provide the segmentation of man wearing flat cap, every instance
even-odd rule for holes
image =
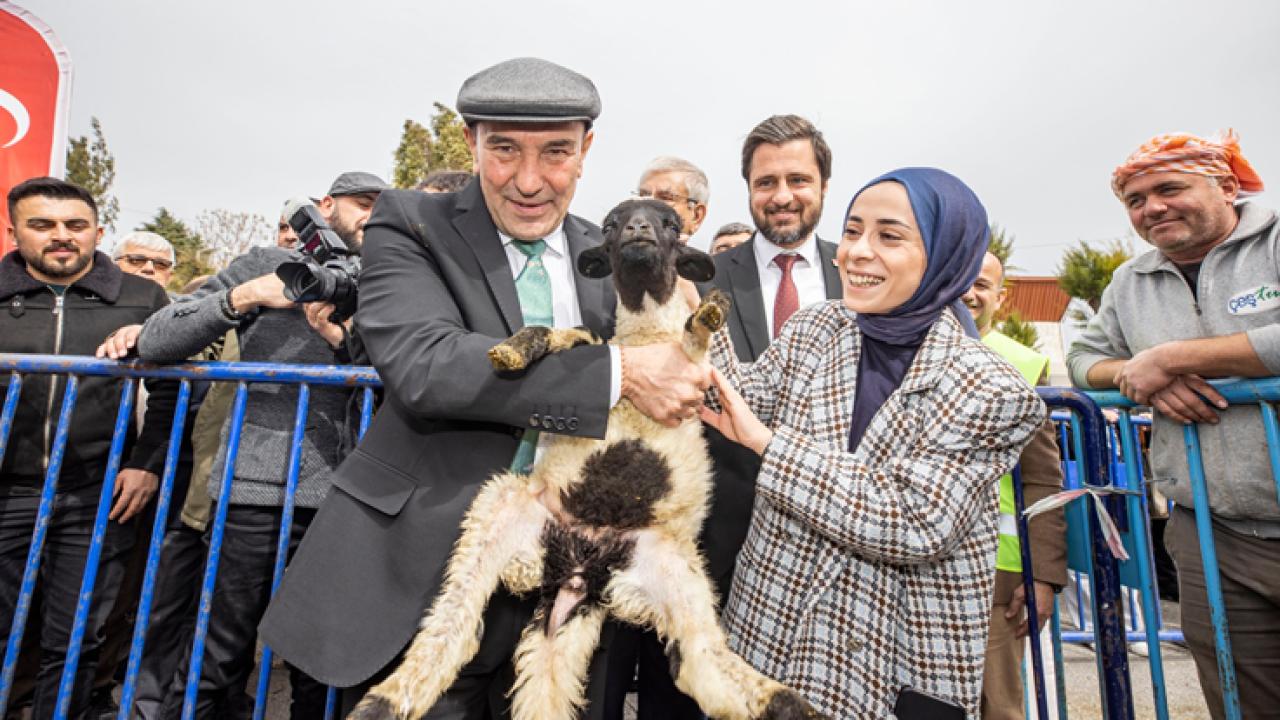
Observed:
[[[226,533],[220,557],[196,701],[196,718],[226,717],[240,700],[235,697],[253,669],[258,624],[270,596],[277,542],[285,501],[285,460],[290,454],[299,389],[293,386],[251,385],[226,513]],[[301,260],[300,252],[273,247],[256,247],[233,261],[192,294],[183,296],[148,318],[137,338],[137,354],[144,360],[162,363],[184,362],[234,329],[238,335],[242,361],[330,365],[343,358],[343,330],[326,320],[333,307],[326,303],[296,304],[284,295],[282,281],[274,272],[284,262]],[[310,391],[309,415],[301,452],[290,548],[296,547],[329,489],[331,470],[341,461],[341,448],[348,447],[346,415],[350,391],[342,388],[315,386]],[[349,172],[338,176],[317,208],[354,252],[360,253],[364,226],[375,199],[387,184],[369,173]],[[298,672],[291,672],[293,718],[322,717],[326,689]],[[230,422],[223,423],[223,442],[207,482],[210,497],[219,498],[226,459],[226,438],[230,430]],[[162,717],[178,717],[183,694],[170,692],[164,703]],[[170,668],[181,687],[192,658],[186,656],[178,669]]]
[[[352,708],[366,688],[393,668],[438,589],[463,516],[482,484],[497,471],[529,467],[541,432],[603,438],[609,409],[623,395],[659,421],[674,424],[696,410],[709,377],[674,344],[633,347],[584,346],[548,356],[517,377],[493,372],[486,351],[525,325],[586,326],[605,338],[612,334],[616,296],[609,280],[584,278],[575,271],[578,254],[603,241],[596,226],[567,212],[594,136],[591,127],[601,108],[596,88],[587,78],[547,61],[526,58],[507,61],[472,76],[462,85],[457,102],[478,175],[462,191],[446,194],[384,191],[369,223],[357,332],[386,386],[386,399],[361,443],[334,474],[333,486],[263,622],[263,638],[284,658],[320,680],[345,689],[342,706]],[[479,652],[427,718],[506,717],[513,674],[510,659],[535,602],[498,590],[488,603]],[[588,715],[599,716],[598,688],[593,684]]]
[[[1073,383],[1085,388],[1117,388],[1136,403],[1155,408],[1151,455],[1153,475],[1159,490],[1174,503],[1164,541],[1177,566],[1183,630],[1212,716],[1225,716],[1195,513],[1208,513],[1211,520],[1242,715],[1246,718],[1280,718],[1280,630],[1280,502],[1267,455],[1262,416],[1255,405],[1230,406],[1206,378],[1280,376],[1280,222],[1275,211],[1242,198],[1263,190],[1263,183],[1241,153],[1237,137],[1230,131],[1209,139],[1178,132],[1154,137],[1136,151],[1112,174],[1112,189],[1127,211],[1135,231],[1154,248],[1119,267],[1103,295],[1099,311],[1066,357]],[[1197,423],[1210,507],[1195,508],[1183,438],[1185,423]]]

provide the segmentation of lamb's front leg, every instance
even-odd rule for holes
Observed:
[[[731,306],[731,299],[719,289],[713,289],[703,297],[699,306],[690,316],[686,322],[683,340],[683,346],[686,353],[692,360],[699,361],[705,356],[711,335],[724,326]]]
[[[695,548],[674,542],[654,531],[637,532],[632,564],[626,570],[615,575],[607,592],[609,610],[615,617],[636,624],[653,626],[665,641],[676,686],[695,700],[708,716],[728,720],[754,720],[758,719],[795,720],[824,717],[794,691],[760,673],[727,648],[726,638],[718,622],[714,593]]]
[[[586,344],[594,345],[602,343],[601,338],[584,326],[572,328],[552,328],[534,325],[522,328],[511,337],[490,349],[488,355],[492,365],[497,371],[518,371],[526,368],[546,355]]]
[[[477,495],[464,519],[461,536],[447,566],[445,581],[399,667],[385,681],[371,689],[348,717],[355,720],[416,719],[429,710],[456,678],[459,671],[477,652],[483,631],[482,618],[487,603],[503,574],[511,575],[511,563],[541,544],[542,531],[551,515],[530,489],[527,477],[506,473],[492,478]]]

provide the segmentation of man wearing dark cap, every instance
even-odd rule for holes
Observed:
[[[296,386],[259,384],[251,385],[226,513],[226,523],[196,701],[196,718],[228,717],[253,667],[257,624],[269,600],[285,495],[285,482],[299,391]],[[332,307],[325,303],[296,304],[284,296],[283,283],[274,271],[284,262],[301,260],[300,252],[273,247],[256,247],[236,259],[197,290],[147,318],[137,339],[138,355],[144,360],[162,363],[183,362],[234,329],[238,334],[242,361],[328,365],[344,360],[343,329],[326,320]],[[345,435],[349,392],[341,388],[314,386],[311,391],[291,528],[290,550],[296,547],[329,490],[331,471],[341,460],[341,448],[351,446]],[[384,181],[367,173],[351,172],[339,175],[318,205],[320,212],[355,253],[361,252],[364,226]],[[323,686],[291,669],[292,718],[323,717],[326,690]],[[229,421],[223,424],[223,441],[208,480],[209,496],[219,498],[224,470]],[[169,692],[160,717],[178,717],[182,703],[182,692]],[[175,671],[172,687],[183,687],[191,660],[186,656]]]
[[[520,375],[499,375],[489,367],[487,350],[525,325],[586,326],[604,337],[611,336],[616,298],[608,279],[588,279],[575,272],[577,255],[603,240],[596,226],[568,213],[600,109],[598,93],[588,78],[546,61],[518,58],[484,70],[465,81],[457,100],[478,176],[461,191],[447,195],[395,190],[384,193],[368,226],[370,241],[362,278],[357,332],[386,385],[386,399],[363,441],[334,474],[333,487],[264,620],[262,635],[278,654],[318,679],[345,688],[343,706],[350,709],[368,687],[394,667],[437,591],[464,514],[485,479],[507,468],[525,469],[536,454],[540,432],[603,438],[609,409],[622,395],[660,421],[672,425],[696,411],[709,377],[674,344],[624,348],[584,346],[546,357]],[[510,659],[535,602],[497,590],[487,606],[479,651],[427,718],[506,717],[513,674]],[[600,717],[600,686],[591,684],[588,717]]]

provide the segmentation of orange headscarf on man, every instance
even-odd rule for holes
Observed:
[[[1112,174],[1112,190],[1119,198],[1122,194],[1124,185],[1133,177],[1154,173],[1177,172],[1219,177],[1231,174],[1237,178],[1242,195],[1246,196],[1263,191],[1263,182],[1241,153],[1238,137],[1231,128],[1208,140],[1186,133],[1171,133],[1154,136],[1128,157]]]

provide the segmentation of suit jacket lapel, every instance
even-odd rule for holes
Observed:
[[[457,204],[458,213],[453,219],[452,223],[476,257],[481,267],[492,295],[502,315],[510,334],[523,327],[523,317],[509,262],[482,195],[478,181],[473,181],[459,193]]]
[[[818,237],[816,244],[818,249],[819,263],[823,276],[827,299],[840,299],[843,294],[838,268],[834,264],[836,246]]]
[[[599,243],[588,233],[588,227],[574,216],[567,215],[564,222],[564,227],[576,288],[578,302],[584,325],[602,337],[608,339],[612,334],[614,309],[608,305],[613,295],[605,291],[610,282],[606,279],[598,280],[585,277],[577,271],[579,254]]]
[[[771,337],[765,318],[765,308],[760,278],[756,264],[753,244],[756,240],[755,236],[733,251],[732,262],[729,275],[734,302],[733,307],[738,316],[753,357],[757,357],[769,344]]]

